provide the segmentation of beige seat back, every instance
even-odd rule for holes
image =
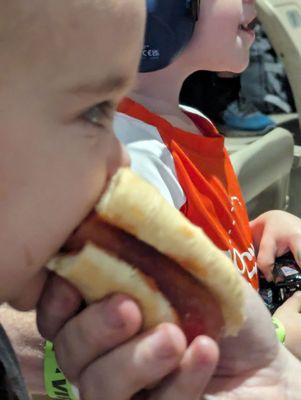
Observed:
[[[250,217],[253,218],[262,213],[270,209],[286,209],[288,204],[290,172],[292,167],[294,156],[294,143],[291,133],[281,128],[277,128],[254,142],[250,144],[245,144],[239,149],[235,148],[231,153],[231,143],[226,141],[226,146],[230,151],[232,164],[238,177],[247,206]]]
[[[258,17],[263,26],[274,49],[283,62],[293,92],[294,98],[299,116],[300,126],[301,128],[301,0],[257,0]]]

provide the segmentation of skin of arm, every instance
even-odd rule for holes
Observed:
[[[26,384],[30,393],[35,394],[45,394],[43,372],[44,348],[45,340],[42,338],[37,329],[36,322],[36,314],[34,311],[30,312],[21,312],[17,311],[8,305],[3,303],[0,308],[0,321],[9,337],[13,347],[17,355]]]

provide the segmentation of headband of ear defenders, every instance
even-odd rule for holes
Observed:
[[[140,67],[140,72],[149,72],[162,69],[169,65],[175,57],[189,42],[193,34],[194,28],[198,17],[200,5],[200,0],[147,0],[147,21],[144,47]]]

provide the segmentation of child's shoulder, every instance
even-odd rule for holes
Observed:
[[[131,121],[132,125],[137,125],[141,127],[152,126],[159,128],[165,127],[166,128],[170,127],[169,122],[164,118],[158,114],[151,111],[146,107],[144,105],[129,98],[125,98],[120,104],[118,108],[119,112],[128,117],[124,117],[124,121]]]
[[[180,105],[180,107],[184,113],[185,112],[186,114],[198,116],[201,119],[207,120],[208,122],[212,124],[212,121],[204,114],[200,111],[199,110],[189,106],[184,105]]]
[[[120,111],[116,113],[114,120],[114,132],[117,137],[126,147],[131,159],[131,166],[136,173],[154,185],[160,192],[163,197],[171,204],[180,210],[186,200],[183,190],[178,181],[173,157],[164,139],[164,135],[160,135],[160,129],[154,124],[141,120],[138,115],[130,115]]]
[[[114,120],[122,120],[125,129],[127,127],[131,129],[134,134],[134,130],[141,137],[143,130],[146,134],[155,133],[157,129],[163,134],[169,136],[173,136],[178,134],[182,137],[186,133],[191,133],[189,129],[182,129],[178,127],[176,123],[172,123],[165,118],[158,114],[156,114],[149,110],[143,105],[129,98],[125,98],[118,108],[119,112]],[[203,113],[196,109],[188,106],[181,105],[180,107],[182,110],[191,120],[198,129],[205,137],[220,136],[217,129],[210,119],[207,118]]]
[[[204,114],[199,110],[185,105],[179,105],[182,110],[195,124],[204,134],[204,135],[209,137],[212,136],[220,136],[218,130],[212,121]]]
[[[114,131],[118,138],[125,144],[144,141],[149,143],[151,141],[163,144],[165,135],[167,133],[172,133],[173,128],[171,124],[161,116],[150,111],[141,104],[127,98],[119,106],[114,119]]]
[[[113,127],[114,131],[117,136],[124,144],[128,144],[131,142],[144,141],[157,140],[162,141],[158,130],[156,126],[145,121],[136,116],[129,115],[120,111],[115,114]]]

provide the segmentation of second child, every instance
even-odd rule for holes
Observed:
[[[216,0],[213,7],[212,0],[203,0],[200,5],[198,20],[188,45],[173,63],[157,72],[145,73],[138,76],[136,87],[129,98],[125,99],[119,108],[119,113],[115,120],[115,130],[120,140],[126,145],[130,154],[133,168],[158,188],[163,196],[172,204],[183,212],[192,222],[201,227],[217,246],[229,255],[241,273],[254,288],[258,289],[257,263],[268,279],[276,256],[280,256],[290,249],[294,254],[297,261],[301,265],[301,219],[281,211],[270,211],[250,223],[238,180],[232,167],[229,156],[224,146],[224,140],[210,120],[194,109],[179,107],[179,96],[183,82],[189,75],[198,70],[225,71],[241,72],[247,67],[249,60],[249,50],[255,38],[254,32],[246,27],[256,18],[255,1],[249,0]],[[301,323],[298,310],[301,306],[300,296],[296,295],[293,301],[298,304],[292,311],[290,302],[283,306],[288,308],[291,323],[287,323],[287,318],[283,319],[286,330],[286,345],[296,356],[301,357],[301,352],[298,345],[301,329]],[[185,12],[181,17],[174,12],[173,30],[182,29],[187,17]],[[158,12],[168,20],[168,13],[158,6]],[[150,41],[145,47],[151,48],[155,45]],[[164,46],[161,44],[161,54],[164,59]],[[166,42],[167,52],[170,44]],[[153,29],[158,29],[155,23]],[[282,226],[287,226],[285,232]]]

